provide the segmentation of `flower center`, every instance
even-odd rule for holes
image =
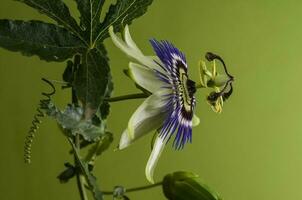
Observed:
[[[196,92],[195,82],[189,79],[188,78],[187,73],[185,68],[181,67],[179,67],[179,77],[180,83],[179,88],[181,96],[183,101],[183,105],[185,109],[186,112],[191,113],[192,111],[192,106],[194,97],[194,93]]]

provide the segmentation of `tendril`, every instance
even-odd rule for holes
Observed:
[[[30,129],[29,130],[25,139],[24,148],[24,162],[29,164],[31,161],[31,148],[33,141],[35,137],[35,134],[38,128],[42,121],[41,120],[45,115],[45,110],[49,108],[48,107],[51,101],[51,96],[55,94],[56,90],[54,86],[49,80],[42,78],[42,81],[46,82],[50,87],[51,87],[52,91],[48,93],[43,92],[41,93],[44,98],[39,101],[39,104],[36,110],[37,111],[33,118]]]

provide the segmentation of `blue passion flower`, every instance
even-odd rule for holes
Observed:
[[[153,172],[159,158],[167,142],[174,137],[173,144],[174,149],[182,149],[187,142],[192,142],[192,127],[199,124],[199,118],[193,114],[196,102],[194,95],[196,91],[195,82],[189,79],[188,74],[188,67],[185,55],[171,43],[167,41],[158,41],[152,38],[150,42],[157,56],[145,56],[133,41],[129,32],[128,26],[125,26],[123,40],[115,34],[111,26],[109,32],[113,43],[125,53],[137,62],[129,62],[129,70],[131,78],[141,87],[148,91],[151,95],[141,104],[133,114],[128,122],[128,126],[122,134],[119,145],[119,149],[123,149],[127,147],[139,138],[153,130],[158,130],[159,133],[156,139],[145,170],[146,176],[149,181],[153,183]]]

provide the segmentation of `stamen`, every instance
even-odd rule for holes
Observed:
[[[207,52],[205,58],[209,61],[215,61],[215,59],[219,60],[222,64],[224,68],[225,73],[229,78],[229,80],[225,83],[224,87],[221,91],[217,93],[218,92],[211,93],[208,98],[208,100],[211,100],[216,99],[216,100],[220,97],[222,97],[226,99],[229,98],[233,91],[233,89],[232,82],[234,81],[234,77],[230,74],[229,73],[227,69],[226,65],[223,59],[218,55],[214,54],[210,52]],[[230,90],[226,92],[226,90],[228,87],[229,85],[230,89]]]

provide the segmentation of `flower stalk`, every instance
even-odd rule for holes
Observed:
[[[84,180],[82,175],[78,172],[76,175],[78,189],[80,194],[81,200],[88,200],[87,194],[85,190]],[[78,134],[75,138],[75,142],[77,150],[81,149],[80,148],[79,136]],[[76,159],[76,155],[74,155],[75,165],[77,166],[79,165]],[[74,152],[75,154],[75,151]]]
[[[144,190],[151,189],[155,187],[162,186],[162,183],[164,182],[158,182],[156,183],[144,186],[137,187],[126,189],[125,188],[125,193],[127,193],[139,191]],[[114,191],[103,191],[102,193],[105,195],[113,195],[114,193]]]
[[[147,98],[148,96],[147,94],[143,93],[134,93],[136,94],[131,94],[119,96],[111,98],[104,99],[107,101],[110,102],[115,102],[127,100],[136,99]]]
[[[85,190],[84,181],[82,176],[79,171],[78,173],[77,171],[76,175],[77,185],[79,192],[81,200],[88,200],[88,198]],[[77,150],[78,152],[80,149],[80,139],[79,135],[76,135],[74,138],[75,147]],[[74,104],[78,104],[78,100],[75,94],[75,92],[73,88],[72,90],[72,103]],[[78,163],[76,155],[76,151],[74,151],[74,160],[75,166],[79,167],[79,163]]]

